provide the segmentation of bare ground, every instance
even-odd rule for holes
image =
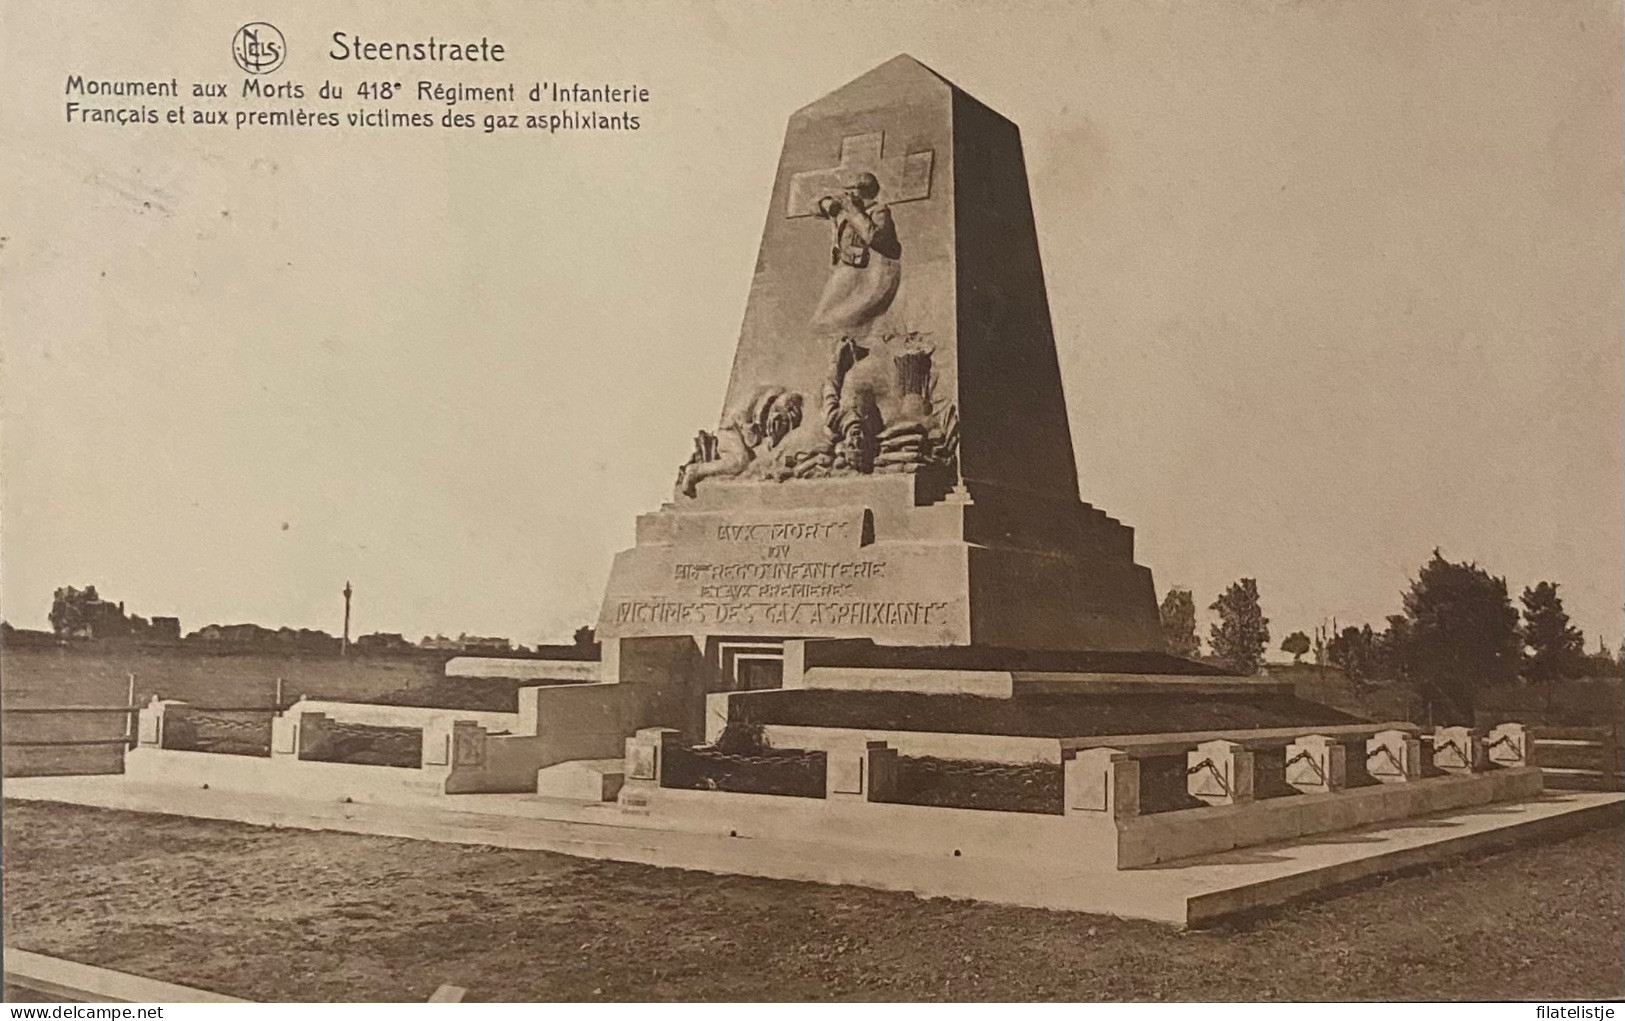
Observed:
[[[1618,827],[1372,884],[1218,929],[1184,933],[1149,923],[578,859],[554,854],[296,830],[11,801],[3,811],[6,944],[255,1000],[424,1000],[441,982],[467,987],[473,1000],[1256,1000],[1589,999],[1625,996],[1625,832]]]

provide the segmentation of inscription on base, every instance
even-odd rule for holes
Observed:
[[[872,542],[867,510],[860,507],[797,511],[769,511],[753,521],[747,514],[686,514],[673,523],[670,546],[642,547],[630,554],[639,558],[643,583],[610,598],[600,623],[613,633],[644,634],[713,629],[776,634],[863,633],[902,629],[940,629],[952,623],[952,605],[928,590],[913,594],[910,583]]]

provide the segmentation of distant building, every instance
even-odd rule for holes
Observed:
[[[254,624],[238,624],[228,625],[210,624],[187,636],[186,641],[213,645],[284,651],[333,653],[339,650],[339,639],[322,631],[309,629],[296,629],[285,627],[275,630]],[[160,620],[165,618],[155,618],[154,625]]]
[[[399,633],[389,633],[378,632],[358,637],[351,646],[358,651],[370,653],[413,651],[416,647]]]
[[[512,643],[510,639],[503,637],[487,637],[462,634],[458,637],[464,651],[499,652],[505,652],[512,651]]]
[[[156,640],[173,641],[181,641],[181,627],[179,617],[154,616],[151,620],[147,632],[148,637]]]
[[[432,638],[425,636],[418,644],[418,648],[427,650],[442,651],[489,653],[496,652],[513,652],[514,647],[510,639],[502,637],[492,637],[478,636],[462,633],[456,638],[448,638],[442,635],[437,635]]]
[[[187,636],[187,640],[209,643],[254,644],[267,644],[276,633],[269,629],[253,624],[237,624],[231,625],[209,624]]]

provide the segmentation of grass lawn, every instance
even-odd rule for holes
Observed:
[[[4,914],[7,945],[259,1000],[424,1000],[441,982],[465,986],[471,999],[520,1000],[868,1000],[1225,1000],[1588,999],[1625,996],[1625,834],[1618,827],[1377,883],[1217,929],[1185,933],[1149,923],[605,862],[544,853],[295,830],[36,803],[6,802],[4,813]]]

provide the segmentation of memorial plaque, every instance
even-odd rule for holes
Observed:
[[[467,726],[459,722],[452,730],[452,743],[453,765],[458,766],[480,766],[484,764],[486,751],[485,743],[486,733],[476,726]]]
[[[674,529],[670,545],[641,547],[646,580],[635,592],[613,593],[603,623],[620,635],[691,633],[779,636],[812,635],[846,636],[856,629],[932,641],[950,625],[955,606],[928,588],[910,589],[920,576],[899,563],[897,550],[865,542],[872,530],[871,515],[863,508],[839,507],[813,510],[763,510],[683,515]]]

